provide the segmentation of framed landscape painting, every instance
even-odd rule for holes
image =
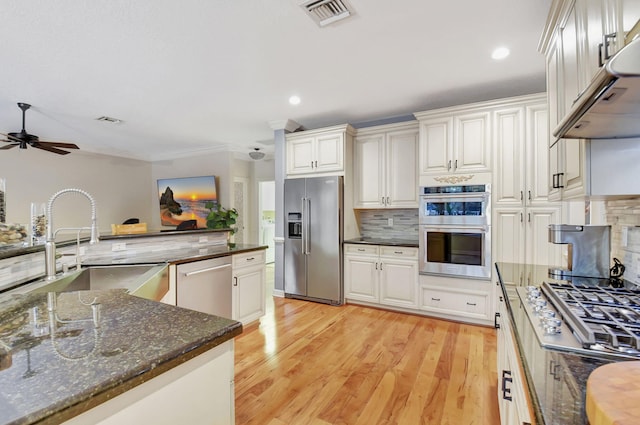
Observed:
[[[206,220],[209,210],[205,208],[205,204],[210,201],[217,205],[218,202],[216,180],[216,176],[202,176],[200,177],[177,178],[167,179],[158,179],[158,190],[160,205],[161,224],[164,226],[179,226],[185,221],[195,220],[197,224],[196,228],[206,228]]]

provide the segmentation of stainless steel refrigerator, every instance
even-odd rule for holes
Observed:
[[[343,296],[342,247],[343,231],[343,178],[339,176],[290,179],[285,180],[284,187],[285,232],[284,261],[284,287],[285,297],[303,299],[337,305],[343,304]]]

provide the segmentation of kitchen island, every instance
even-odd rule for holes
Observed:
[[[528,393],[532,412],[536,424],[583,425],[588,423],[585,411],[586,383],[591,372],[598,367],[615,361],[634,360],[630,358],[610,358],[598,353],[593,355],[543,347],[538,340],[534,327],[540,324],[531,322],[525,310],[525,306],[517,292],[517,288],[529,285],[538,286],[544,281],[557,280],[548,278],[548,266],[539,266],[527,264],[497,263],[496,267],[500,289],[498,304],[503,303],[508,317],[496,317],[496,324],[500,324],[509,321],[517,356],[523,373],[523,384]],[[503,379],[498,384],[499,402],[510,397],[514,387],[518,384],[513,376],[518,372],[510,370],[507,376],[512,375],[506,382],[504,372],[500,366],[497,375]],[[499,304],[497,311],[502,310]]]
[[[86,291],[51,294],[0,295],[0,424],[109,423],[233,423],[233,338],[242,332],[242,325],[238,322],[128,295],[122,290]]]

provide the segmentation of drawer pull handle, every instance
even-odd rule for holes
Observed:
[[[365,249],[360,248],[356,249],[360,252],[365,252]]]
[[[213,271],[226,268],[231,267],[231,264],[224,264],[226,265],[217,266],[203,269],[184,273],[184,276],[187,277],[194,275],[211,271]]]
[[[403,251],[394,251],[395,254],[403,254]]]
[[[512,383],[513,381],[512,377],[511,376],[511,371],[503,370],[502,373],[502,393],[503,399],[508,401],[512,401],[511,390],[511,388],[507,388],[507,383]]]
[[[478,304],[474,303],[467,302],[466,304],[470,306],[475,306]]]
[[[253,257],[249,257],[251,258],[247,258],[246,261],[252,261],[256,258]]]
[[[441,298],[433,298],[432,296],[431,300],[434,301],[438,301],[439,303],[440,299]]]

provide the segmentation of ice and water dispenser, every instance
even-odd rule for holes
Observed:
[[[287,222],[288,224],[287,229],[287,234],[288,238],[293,239],[300,239],[302,236],[302,214],[298,212],[289,212],[287,218]]]

